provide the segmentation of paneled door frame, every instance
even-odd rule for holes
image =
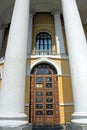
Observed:
[[[41,68],[38,68],[34,71],[36,72],[32,74],[31,79],[31,84],[30,95],[31,93],[30,98],[30,122],[33,124],[43,124],[41,125],[50,124],[51,125],[55,124],[59,124],[60,122],[59,106],[59,102],[58,85],[58,79],[56,75],[56,74],[53,73],[53,69],[52,71],[51,68],[48,67],[49,72],[50,70],[50,75],[49,73],[47,74],[39,74],[39,69]]]

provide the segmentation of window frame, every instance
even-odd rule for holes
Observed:
[[[46,32],[40,32],[40,33],[36,35],[36,48],[37,52],[39,50],[47,50],[52,51],[52,38],[50,34]]]

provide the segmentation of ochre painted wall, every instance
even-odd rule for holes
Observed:
[[[69,61],[67,59],[63,60],[65,59],[51,58],[47,58],[49,59],[53,62],[54,62],[60,67],[62,71],[62,75],[60,76],[58,76],[58,88],[59,94],[60,114],[60,123],[64,124],[66,121],[70,121],[71,119],[71,115],[73,111],[73,106],[66,105],[62,105],[60,104],[71,103],[73,102],[72,96],[71,83],[69,67]],[[50,33],[50,34],[52,38],[53,47],[52,45],[52,51],[56,51],[55,33],[54,23],[54,19],[52,15],[44,13],[40,14],[42,13],[38,13],[34,16],[33,23],[33,29],[32,46],[32,50],[35,50],[36,39],[36,35],[40,32],[46,32]],[[34,62],[40,58],[36,57],[38,58],[35,58],[31,57],[33,58],[29,58],[27,63],[27,67],[31,66],[31,64],[36,63]],[[68,53],[66,44],[66,40],[64,26],[62,28],[65,44],[64,43],[65,48],[65,52]],[[30,98],[28,97],[27,97],[28,99]]]
[[[72,95],[71,82],[71,80],[69,76],[59,76],[58,78],[58,82],[59,94],[60,99],[59,97],[60,100],[60,103],[69,103],[73,102]]]

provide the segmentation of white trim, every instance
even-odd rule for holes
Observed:
[[[0,71],[0,79],[2,79],[3,75],[3,68],[1,66]]]
[[[75,119],[72,119],[71,121],[72,123],[77,125],[77,123],[80,127],[82,124],[82,126],[86,126],[87,128],[87,118],[81,119],[77,119],[79,118]],[[85,127],[82,129],[85,130],[86,130]]]
[[[25,107],[29,107],[29,104],[25,104]]]
[[[57,53],[61,53],[60,54],[62,53],[65,54],[64,41],[62,30],[61,19],[60,20],[60,15],[61,14],[57,13],[55,14],[54,15],[54,21],[55,25],[54,23],[55,27],[55,37],[56,43]]]
[[[73,106],[73,103],[60,103],[60,106]]]
[[[69,118],[72,119],[72,116],[62,116],[59,118],[64,118],[65,119]]]
[[[0,121],[0,128],[3,129],[14,129],[19,128],[20,130],[20,127],[25,126],[29,125],[28,124],[28,121],[18,120],[17,119],[13,120],[7,118],[7,120],[5,117],[4,121],[2,118]],[[30,123],[30,125],[31,125],[31,124]]]
[[[4,62],[5,57],[4,56],[0,58],[0,62]]]
[[[62,71],[59,65],[57,64],[55,63],[57,62],[50,60],[52,59],[45,58],[41,58],[37,60],[32,64],[27,67],[27,70],[26,75],[29,76],[31,72],[32,68],[38,64],[42,63],[46,63],[50,64],[56,69],[57,73],[57,75],[62,75]]]
[[[60,110],[60,112],[64,112],[67,113],[65,112],[69,113],[74,111],[72,110]]]
[[[58,54],[56,55],[27,55],[27,58],[44,58],[42,57],[49,58],[60,59],[64,60],[62,59],[67,60],[69,59],[67,55],[65,54]]]
[[[57,76],[66,77],[71,77],[71,75],[69,74],[61,74],[63,75],[59,75]]]

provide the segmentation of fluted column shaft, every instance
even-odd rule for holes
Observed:
[[[63,12],[65,27],[67,41],[69,56],[70,68],[71,72],[72,86],[73,92],[74,108],[74,112],[73,114],[74,118],[80,118],[82,119],[87,118],[87,105],[86,101],[87,97],[87,45],[85,36],[81,21],[81,20],[77,6],[76,1],[77,0],[62,0],[62,4]]]
[[[6,54],[5,56],[4,71],[2,83],[0,98],[1,99],[0,104],[0,118],[4,118],[2,119],[9,118],[24,118],[26,117],[24,113],[24,106],[25,88],[25,81],[26,63],[26,56],[27,48],[28,34],[29,16],[29,11],[30,5],[29,7],[30,1],[31,0],[16,0],[15,3],[12,19],[11,24],[8,40]]]

